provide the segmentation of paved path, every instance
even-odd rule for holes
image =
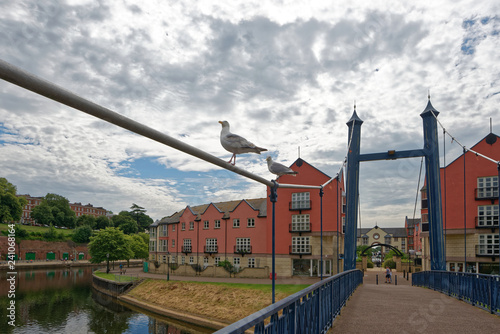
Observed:
[[[456,299],[435,291],[418,287],[412,287],[409,282],[399,273],[393,273],[398,275],[398,285],[392,284],[385,284],[384,272],[378,271],[366,271],[363,285],[358,288],[346,305],[328,333],[500,333],[500,317],[493,315],[488,312]],[[379,277],[379,285],[375,284],[377,274]]]

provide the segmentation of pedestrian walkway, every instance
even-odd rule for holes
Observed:
[[[227,277],[223,278],[219,277],[189,276],[178,276],[170,274],[169,279],[173,281],[186,281],[209,282],[239,283],[250,284],[272,284],[272,280],[265,278],[241,278]],[[310,285],[320,281],[320,278],[316,277],[304,277],[282,278],[278,277],[276,280],[276,284],[306,284]],[[133,267],[127,268],[125,265],[126,275],[137,276],[142,278],[167,279],[167,274],[144,273],[142,267]],[[116,269],[109,272],[115,274],[120,273],[118,268],[114,268]]]
[[[393,284],[385,284],[385,275],[382,271],[370,270],[365,273],[363,285],[358,288],[351,297],[328,333],[496,333],[500,332],[500,317],[493,315],[486,311],[438,292],[423,288],[410,286],[411,280],[404,279],[401,273],[393,272]],[[375,283],[378,274],[378,285]],[[397,286],[395,284],[397,274]]]

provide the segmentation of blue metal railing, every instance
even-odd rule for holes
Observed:
[[[222,329],[215,334],[243,333],[254,326],[254,334],[273,333],[277,334],[286,333],[326,333],[348,299],[359,285],[363,283],[363,272],[359,270],[350,270],[323,280],[302,290]]]
[[[412,285],[424,287],[438,291],[486,310],[493,314],[500,315],[500,276],[496,275],[488,275],[458,272],[440,271],[425,271],[412,274]]]

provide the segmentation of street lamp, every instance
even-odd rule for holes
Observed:
[[[110,270],[109,267],[109,253],[106,254],[107,260],[107,269],[106,273],[108,274]]]
[[[170,255],[169,257],[170,253],[168,251],[167,253],[167,260],[168,264],[167,269],[167,281],[169,281],[169,276],[170,260]]]

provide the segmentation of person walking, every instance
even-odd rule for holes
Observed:
[[[389,267],[387,266],[385,271],[386,275],[385,277],[386,279],[385,283],[391,283],[392,279],[392,273]]]

